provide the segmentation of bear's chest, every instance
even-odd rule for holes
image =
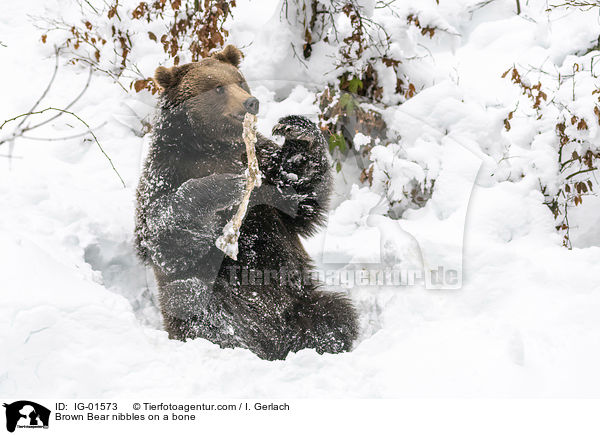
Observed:
[[[212,156],[191,156],[183,157],[178,163],[179,171],[181,176],[184,180],[204,178],[211,175],[224,173],[237,174],[243,174],[245,170],[245,165],[242,161],[242,156],[229,156],[225,159],[216,158]]]

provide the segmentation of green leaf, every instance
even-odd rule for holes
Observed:
[[[343,93],[340,98],[339,103],[345,112],[349,114],[353,112],[356,105],[352,96],[350,93]]]
[[[331,153],[332,155],[336,148],[337,148],[341,151],[339,152],[345,153],[347,149],[347,146],[344,138],[342,134],[338,134],[333,134],[328,138],[330,154]]]
[[[339,172],[341,171],[342,167],[341,163],[338,161],[336,164],[336,172],[340,173]]]
[[[359,89],[363,89],[363,82],[359,79],[357,77],[353,77],[348,83],[348,88],[350,92],[355,94],[357,93]]]

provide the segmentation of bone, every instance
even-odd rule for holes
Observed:
[[[262,182],[262,174],[259,168],[258,161],[256,157],[255,146],[257,140],[256,135],[256,124],[257,118],[255,114],[246,113],[243,123],[243,139],[245,143],[248,163],[248,167],[246,171],[246,185],[237,211],[233,218],[224,226],[222,235],[216,241],[216,246],[228,256],[234,260],[237,260],[238,250],[238,241],[243,220],[246,215],[251,194],[254,188],[260,186]]]

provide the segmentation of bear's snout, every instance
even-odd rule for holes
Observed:
[[[258,113],[259,109],[259,101],[258,99],[254,97],[249,97],[243,104],[244,108],[251,114],[255,115]]]

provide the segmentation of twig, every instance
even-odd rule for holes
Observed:
[[[477,10],[482,8],[497,0],[485,0],[478,3],[471,7],[468,11],[471,15]]]
[[[576,175],[588,172],[597,170],[599,168],[594,167],[578,171],[569,175],[564,179],[567,180],[575,176]]]
[[[242,199],[237,211],[233,218],[227,223],[223,229],[223,235],[218,238],[215,244],[222,251],[232,259],[237,260],[238,248],[238,241],[240,233],[240,229],[248,207],[250,196],[254,188],[260,186],[262,181],[262,175],[259,168],[255,152],[256,136],[256,115],[247,113],[244,119],[243,141],[245,141],[248,164],[246,184]]]
[[[308,69],[308,65],[300,58],[296,52],[295,46],[292,42],[291,45],[293,52],[294,57],[296,57],[305,68]]]
[[[571,250],[572,248],[572,244],[570,238],[570,226],[568,216],[568,203],[565,203],[564,210],[564,215],[563,224],[566,225],[566,232],[563,238],[563,245],[568,248],[567,249]]]
[[[42,94],[29,110],[27,112],[25,117],[20,121],[15,130],[15,134],[13,134],[13,138],[17,136],[17,132],[21,133],[22,131],[20,127],[25,123],[28,118],[38,106],[39,104],[49,91],[56,77],[58,69],[59,61],[59,49],[55,47],[55,65],[53,73],[51,78],[45,89]]]
[[[112,79],[114,83],[121,87],[126,93],[129,92],[125,86],[119,81],[120,74],[115,74],[106,69],[103,69],[96,65],[95,65],[94,61],[89,58],[82,57],[78,57],[75,53],[71,53],[73,57],[72,56],[72,60],[84,63],[88,65],[96,71],[98,71],[106,75]]]
[[[17,126],[10,137],[0,140],[0,145],[6,142],[12,141],[18,137],[24,137],[24,133],[33,130],[50,122],[64,114],[64,112],[58,112],[57,114],[43,121],[33,125],[28,125],[24,127],[20,127],[24,124],[28,117],[26,116]],[[90,69],[87,81],[84,87],[80,93],[65,107],[61,110],[68,110],[82,97],[88,88],[92,78],[93,70],[91,67]],[[58,62],[55,67],[54,74],[44,92],[31,109],[26,113],[32,113],[48,92],[55,78],[58,68]],[[29,138],[34,140],[37,138]]]
[[[376,2],[375,7],[375,9],[379,9],[388,8],[397,0],[391,0],[387,2],[383,1],[380,1]]]
[[[94,7],[88,0],[85,0],[85,3],[89,5],[87,6],[91,6],[90,7],[94,12],[94,13],[98,14],[98,10],[95,8]]]
[[[551,5],[548,10],[563,7],[577,7],[581,8],[585,11],[589,10],[595,7],[600,7],[600,2],[572,0],[570,0],[561,4]]]
[[[82,97],[88,88],[92,78],[93,70],[91,67],[90,69],[87,81],[84,87],[80,93],[63,109],[68,110]],[[50,122],[61,116],[65,112],[59,112],[59,113],[39,123],[32,126],[29,126],[25,129],[21,131],[23,132],[37,128]]]
[[[16,120],[22,118],[26,118],[32,115],[36,114],[40,114],[44,113],[48,111],[57,111],[68,114],[74,117],[87,127],[89,132],[92,136],[98,147],[102,153],[106,158],[110,164],[113,170],[116,174],[123,185],[123,187],[127,187],[124,181],[114,165],[111,159],[107,154],[88,124],[84,120],[74,113],[68,110],[51,107],[49,107],[38,111],[30,112],[18,115],[12,118],[5,120],[0,126],[0,130],[8,123]]]
[[[93,131],[89,129],[86,131],[71,135],[59,137],[51,137],[47,138],[43,137],[34,137],[23,135],[20,136],[21,138],[29,140],[44,141],[56,141],[67,140],[76,138],[84,136]],[[99,125],[93,128],[96,130],[102,127],[107,124],[107,120]]]

